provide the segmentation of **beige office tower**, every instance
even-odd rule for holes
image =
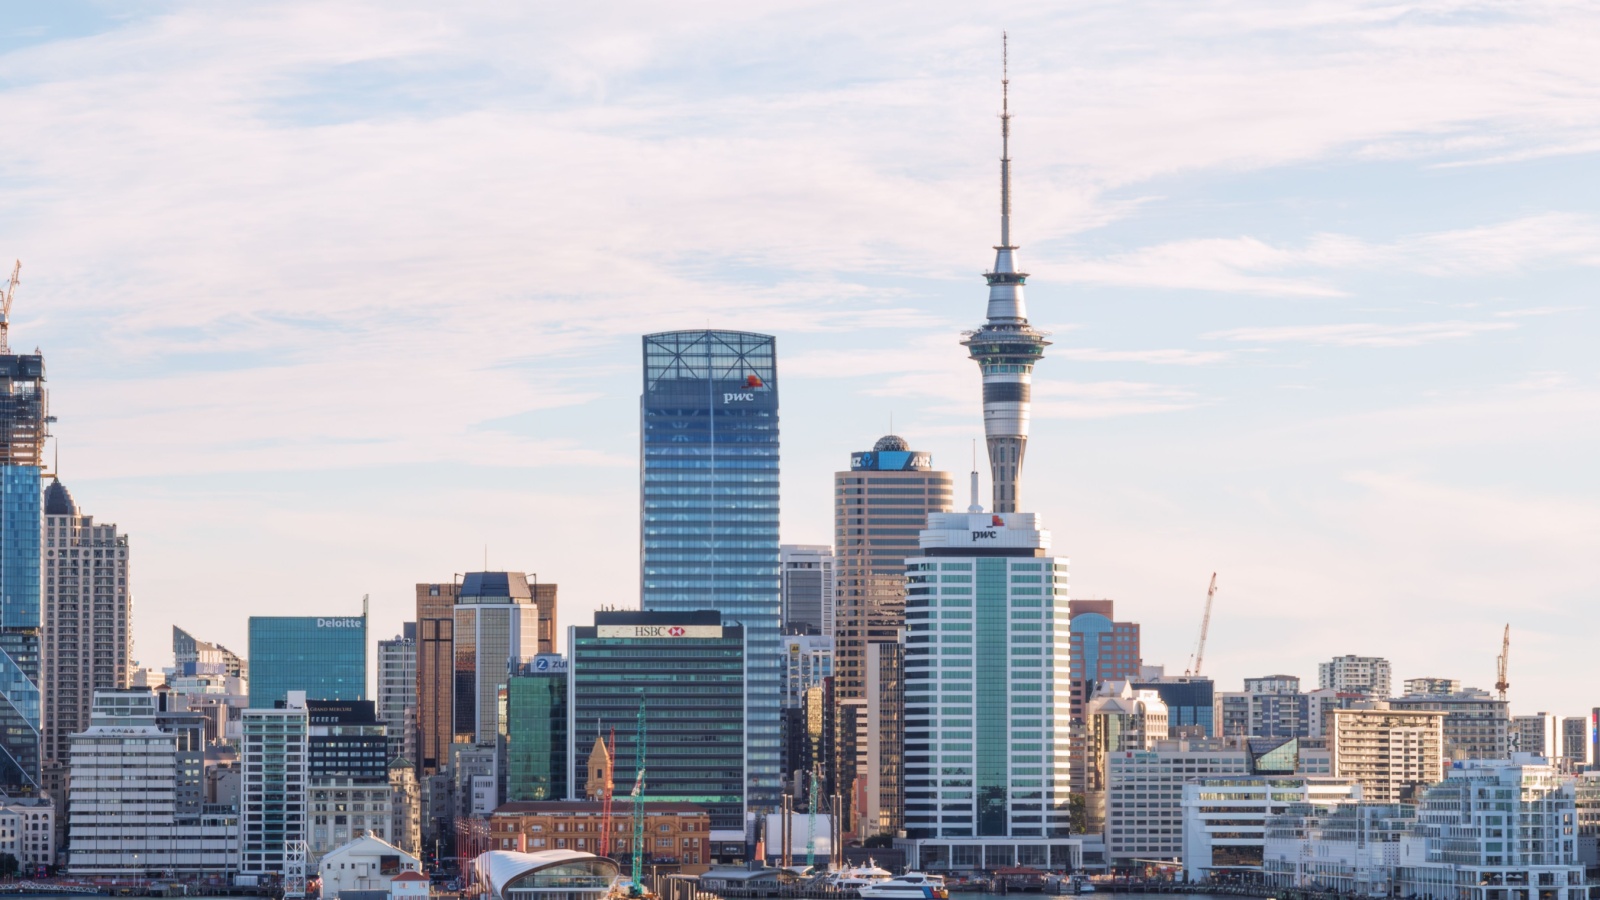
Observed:
[[[44,492],[43,577],[40,687],[42,704],[41,755],[45,787],[54,797],[65,798],[72,735],[88,729],[95,690],[128,689],[131,677],[131,604],[128,583],[128,540],[113,524],[100,524],[80,513],[66,487],[53,479]]]
[[[1353,708],[1332,710],[1329,730],[1333,775],[1353,780],[1361,784],[1363,801],[1378,803],[1414,803],[1420,801],[1423,788],[1444,779],[1443,722],[1447,713],[1441,711],[1394,709],[1385,701],[1360,702]]]
[[[421,583],[416,585],[417,704],[417,766],[419,779],[441,772],[448,766],[449,746],[453,741],[454,606],[459,586],[453,583]]]
[[[901,717],[904,707],[868,696],[868,644],[900,644],[904,627],[905,559],[921,555],[917,539],[931,512],[950,512],[953,500],[952,475],[932,469],[931,454],[911,451],[905,440],[893,434],[881,438],[871,451],[852,454],[850,470],[835,474],[835,560],[834,665],[835,691],[840,705],[852,710],[857,722],[857,771],[880,773],[866,804],[867,827],[895,835],[904,828],[898,767],[876,766],[869,735],[897,735],[902,731],[898,721],[883,721],[880,716]],[[899,691],[897,678],[870,680]],[[874,704],[874,716],[867,715],[869,700]]]

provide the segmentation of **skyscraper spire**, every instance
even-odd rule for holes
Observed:
[[[1031,402],[1031,371],[1050,342],[1028,323],[1023,288],[1027,274],[1019,270],[1011,237],[1011,183],[1008,38],[1003,32],[1002,87],[1001,234],[993,269],[985,275],[989,288],[986,325],[975,331],[967,332],[963,343],[982,371],[985,433],[992,473],[993,513],[1017,512],[1020,474],[1027,441]]]

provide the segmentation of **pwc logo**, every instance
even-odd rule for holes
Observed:
[[[997,539],[999,533],[995,530],[983,530],[979,531],[971,531],[972,541],[976,542],[982,540]]]
[[[724,392],[723,401],[725,405],[738,402],[753,402],[756,396],[754,392],[765,388],[764,383],[760,377],[754,374],[747,374],[744,385],[745,391]]]

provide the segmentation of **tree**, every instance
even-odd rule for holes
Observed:
[[[10,853],[0,853],[0,877],[15,877],[19,872],[21,867],[18,859]]]
[[[1081,835],[1087,832],[1088,828],[1086,797],[1080,793],[1071,793],[1069,797],[1068,807],[1069,811],[1070,833],[1076,835]]]

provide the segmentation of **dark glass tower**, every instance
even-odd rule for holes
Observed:
[[[650,334],[643,339],[644,388],[641,403],[641,600],[645,611],[680,613],[715,609],[727,623],[741,625],[746,639],[746,801],[752,810],[776,809],[780,792],[782,667],[779,520],[779,419],[774,337],[756,334],[709,330]]]
[[[14,794],[34,793],[39,788],[41,707],[39,683],[41,606],[42,454],[46,433],[47,407],[44,366],[41,354],[11,354],[5,340],[5,322],[0,319],[0,790]]]

